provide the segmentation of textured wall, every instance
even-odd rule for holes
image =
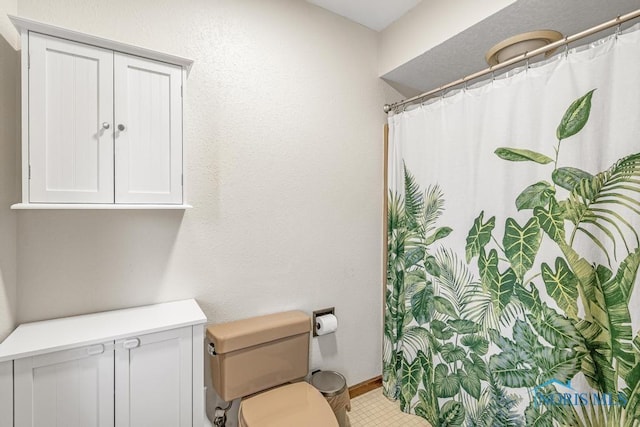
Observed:
[[[185,92],[184,135],[188,200],[195,207],[185,212],[167,211],[24,211],[18,216],[18,317],[21,322],[164,301],[195,297],[212,323],[289,309],[307,310],[335,306],[340,320],[339,333],[313,341],[312,365],[345,372],[350,385],[381,374],[381,353],[382,129],[385,119],[381,106],[394,94],[377,77],[376,33],[302,1],[174,0],[99,1],[69,0],[19,0],[18,13],[22,16],[195,59]]]
[[[18,41],[17,32],[7,18],[7,14],[17,14],[17,0],[0,0],[0,340],[10,333],[15,325],[16,305],[16,215],[8,207],[17,201],[17,160],[16,155],[19,144],[18,126],[19,114],[18,92],[19,82],[19,54],[16,50]]]
[[[17,49],[19,36],[17,32],[7,16],[8,14],[13,15],[17,15],[17,0],[0,0],[0,35],[9,45],[15,49]]]

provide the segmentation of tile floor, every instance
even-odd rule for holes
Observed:
[[[392,402],[382,395],[382,388],[378,388],[351,400],[352,410],[348,413],[352,427],[430,427],[430,424],[425,420],[417,416],[401,412],[398,402]]]

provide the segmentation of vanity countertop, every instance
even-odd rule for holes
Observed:
[[[123,338],[187,326],[207,323],[207,319],[195,300],[184,300],[89,314],[21,324],[0,344],[0,362],[38,355],[71,348],[117,340]]]

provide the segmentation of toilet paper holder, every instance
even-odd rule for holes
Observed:
[[[322,310],[317,310],[312,312],[313,332],[313,337],[317,337],[318,336],[317,331],[317,326],[316,317],[322,316],[324,315],[331,314],[335,315],[335,307],[329,307],[331,308],[320,309]]]

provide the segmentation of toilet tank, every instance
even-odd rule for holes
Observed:
[[[309,368],[309,338],[311,323],[309,316],[301,311],[290,311],[208,326],[206,335],[214,347],[210,351],[210,362],[212,382],[219,396],[226,401],[246,396],[305,377]]]

